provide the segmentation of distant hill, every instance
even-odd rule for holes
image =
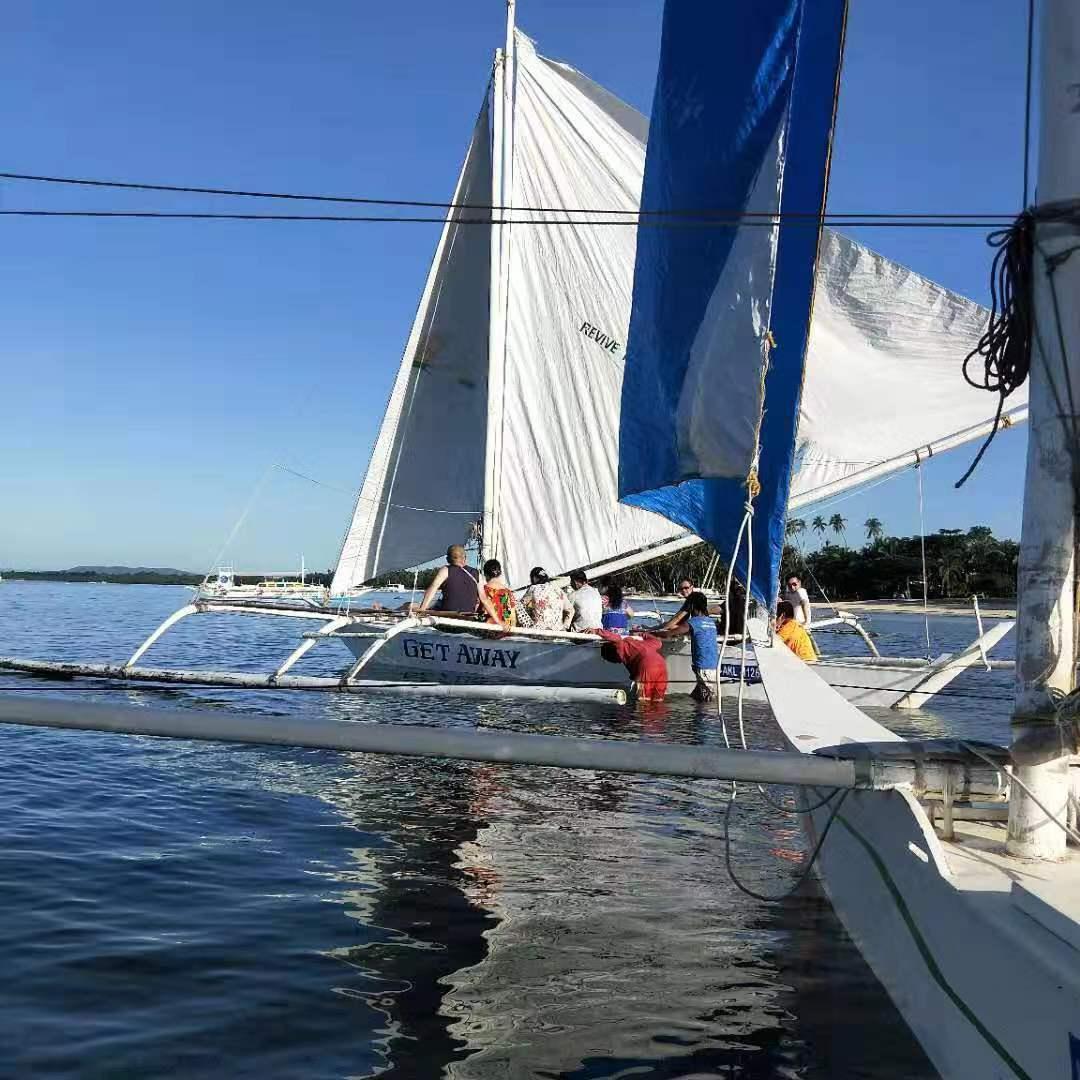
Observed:
[[[66,570],[36,571],[6,569],[1,572],[5,579],[25,580],[80,582],[86,583],[99,582],[126,584],[173,584],[192,585],[199,584],[203,579],[203,575],[171,568],[160,568],[95,565],[79,565]]]
[[[151,567],[140,566],[136,567],[121,565],[77,565],[59,573],[73,574],[96,574],[120,576],[127,576],[151,574],[165,576],[177,576],[190,577],[195,576],[193,572],[180,570],[175,568]]]

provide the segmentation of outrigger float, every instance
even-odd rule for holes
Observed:
[[[311,603],[295,606],[207,598],[198,599],[174,612],[122,663],[76,663],[0,657],[0,668],[52,677],[85,677],[190,685],[353,692],[367,688],[415,691],[432,696],[550,698],[565,700],[625,699],[634,687],[623,666],[603,661],[597,635],[529,628],[501,629],[464,619],[428,614],[409,615],[337,608]],[[816,630],[848,629],[860,636],[870,654],[865,657],[825,656],[815,670],[846,699],[863,706],[917,708],[966,670],[986,660],[986,654],[1013,626],[1011,619],[991,626],[963,651],[932,660],[882,657],[871,638],[853,616],[844,614],[817,624]],[[321,625],[302,634],[301,641],[272,672],[196,671],[138,665],[148,651],[185,617],[209,614],[287,618]],[[733,637],[718,675],[722,685],[743,682],[745,699],[761,703],[766,699],[754,650]],[[289,675],[313,648],[340,641],[354,658],[337,677]],[[665,641],[670,693],[688,693],[695,685],[688,637]]]

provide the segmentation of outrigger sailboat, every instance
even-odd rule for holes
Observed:
[[[621,401],[648,125],[644,117],[578,71],[541,55],[517,26],[510,2],[505,48],[498,52],[332,583],[331,596],[363,600],[364,585],[381,575],[438,559],[447,546],[472,538],[483,558],[499,557],[510,581],[522,581],[533,564],[564,572],[581,565],[595,578],[699,543],[699,535],[652,508],[620,503],[618,487]],[[793,511],[895,472],[1027,415],[1023,392],[997,422],[984,397],[956,376],[953,358],[973,348],[986,326],[986,310],[838,234],[823,234],[789,507]],[[517,630],[496,639],[475,624],[429,618],[409,621],[341,603],[281,603],[227,592],[201,595],[159,627],[118,671],[132,675],[149,647],[180,618],[196,613],[237,613],[323,621],[265,680],[277,684],[314,645],[338,639],[356,658],[344,677],[461,683],[630,688],[622,667],[602,662],[595,637]],[[989,650],[1013,625],[1002,620],[965,651],[935,659],[882,657],[866,634],[867,657],[825,657],[821,673],[860,705],[909,706],[922,703]],[[708,400],[684,409],[687,421],[722,432],[737,419],[743,388],[728,380]],[[728,653],[720,678],[737,679],[745,667],[750,697],[764,699],[751,649]],[[665,646],[674,691],[694,684],[685,638]],[[647,411],[637,418],[648,442],[662,445],[670,421]],[[865,396],[889,403],[889,424],[863,405]],[[707,215],[689,222],[716,235],[731,231]],[[717,335],[728,332],[719,309],[711,314]]]
[[[391,724],[285,719],[229,711],[165,710],[0,695],[0,722],[187,738],[278,744],[796,785],[812,851],[803,873],[817,867],[838,914],[944,1078],[1013,1077],[1019,1080],[1075,1080],[1080,1064],[1080,873],[1078,807],[1076,556],[1080,445],[1071,386],[1080,380],[1080,263],[1075,256],[1080,219],[1080,121],[1073,75],[1080,63],[1080,9],[1070,0],[1043,0],[1039,197],[1009,231],[1014,310],[1004,313],[987,353],[993,362],[1005,341],[1015,346],[1017,383],[1030,371],[1032,409],[1019,580],[1019,652],[1012,751],[956,740],[906,741],[869,719],[759,627],[752,634],[768,697],[789,751],[728,750]],[[685,527],[732,551],[750,589],[769,607],[776,593],[778,557],[769,548],[783,520],[795,456],[797,405],[811,343],[810,310],[820,297],[820,210],[824,204],[846,0],[761,0],[739,7],[738,36],[730,34],[725,7],[667,3],[645,192],[661,210],[721,203],[739,222],[725,234],[697,230],[641,231],[635,279],[631,355],[623,392],[622,491],[637,502],[663,507]],[[726,377],[745,388],[740,423],[719,434],[693,422],[646,455],[632,433],[642,403],[673,418]],[[768,228],[746,224],[764,213]]]
[[[905,741],[851,705],[759,624],[752,635],[769,703],[790,750],[861,764],[917,758],[929,769],[962,762],[999,769],[1000,788],[958,793],[949,779],[934,796],[903,786],[886,793],[803,787],[799,804],[822,880],[841,919],[943,1077],[1073,1078],[1080,1076],[1080,866],[1078,820],[1080,777],[1077,710],[1076,537],[1080,436],[1072,386],[1080,380],[1080,274],[1076,239],[1080,224],[1080,121],[1074,77],[1080,63],[1080,9],[1074,0],[1043,0],[1039,205],[1026,211],[1006,235],[1010,269],[993,328],[977,350],[991,377],[1004,377],[1001,401],[1031,372],[1031,417],[1019,575],[1019,635],[1011,774],[1003,751],[955,740]],[[728,33],[726,8],[667,3],[643,196],[644,204],[666,208],[718,205],[743,211],[738,228],[719,236],[700,230],[642,230],[639,238],[628,366],[623,390],[621,484],[624,497],[670,516],[732,555],[752,591],[769,609],[776,598],[787,489],[800,450],[796,427],[804,364],[813,365],[813,322],[828,286],[829,238],[804,222],[825,205],[847,0],[808,0],[794,7],[785,0],[764,0],[740,11],[738,36]],[[722,430],[707,422],[704,407],[717,384],[746,386],[739,423]],[[848,292],[868,323],[884,325],[894,313],[895,296]],[[751,227],[763,211],[772,228]],[[675,436],[657,441],[666,423]],[[953,357],[959,379],[963,351]]]
[[[346,685],[360,678],[476,684],[631,688],[624,670],[601,660],[596,637],[518,630],[497,639],[475,624],[429,618],[407,620],[358,608],[370,580],[439,558],[449,545],[472,539],[482,558],[498,557],[510,581],[522,581],[533,564],[564,572],[581,565],[595,578],[699,543],[699,536],[665,507],[619,502],[620,416],[648,124],[644,117],[569,65],[545,58],[515,25],[515,4],[509,2],[505,49],[499,49],[330,589],[331,601],[311,589],[251,590],[212,583],[150,635],[125,664],[97,668],[137,677],[139,660],[177,620],[192,614],[231,613],[323,621],[264,681],[277,685],[315,644],[340,640],[356,658],[341,680]],[[1027,418],[1024,391],[1000,417],[955,372],[954,357],[975,347],[986,326],[987,310],[834,232],[823,231],[802,401],[783,405],[799,411],[798,446],[787,506],[791,512],[911,466],[931,455]],[[854,618],[839,616],[867,645],[866,657],[825,656],[820,671],[850,699],[864,705],[916,707],[979,659],[1012,628],[1001,620],[964,651],[937,657],[882,657]],[[716,433],[738,425],[739,407],[750,386],[736,373],[703,399],[679,408],[680,421]],[[745,667],[750,698],[764,699],[750,646],[728,653],[719,677],[736,681]],[[636,439],[662,447],[673,421],[646,403],[635,415]],[[686,638],[665,645],[673,691],[694,686]],[[720,236],[730,224],[707,214],[681,222]],[[728,331],[720,292],[709,331],[721,340]],[[889,424],[864,404],[866,398],[889,403]]]

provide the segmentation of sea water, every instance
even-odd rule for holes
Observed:
[[[296,1077],[495,1078],[934,1077],[935,1073],[813,883],[778,904],[761,903],[736,890],[725,871],[722,827],[727,787],[719,783],[166,740],[8,727],[0,763],[0,917],[6,932],[0,995],[0,1075],[67,1077]],[[475,727],[711,746],[723,744],[715,709],[679,696],[660,706],[525,705],[194,688],[159,690],[87,682],[53,683],[0,672],[4,694],[186,708]],[[120,661],[190,592],[178,587],[8,582],[0,586],[0,654],[42,658]],[[144,660],[145,664],[271,671],[298,641],[294,621],[217,615],[185,619]],[[783,893],[805,850],[797,823],[748,793],[740,797],[732,835],[736,871],[759,892]],[[1009,673],[964,675],[931,712],[877,715],[902,732],[1005,739]],[[921,617],[882,615],[870,622],[883,652],[916,656],[925,650]],[[931,627],[934,652],[964,646],[975,634],[974,619],[934,618]],[[315,649],[303,672],[340,671],[349,655],[333,642]],[[750,738],[756,747],[780,744],[766,709],[748,707]],[[828,646],[859,652],[857,638],[828,638]]]

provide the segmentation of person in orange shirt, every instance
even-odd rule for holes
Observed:
[[[808,663],[816,662],[818,655],[812,639],[804,627],[796,621],[793,605],[787,601],[778,602],[775,624],[777,635],[800,659]]]

